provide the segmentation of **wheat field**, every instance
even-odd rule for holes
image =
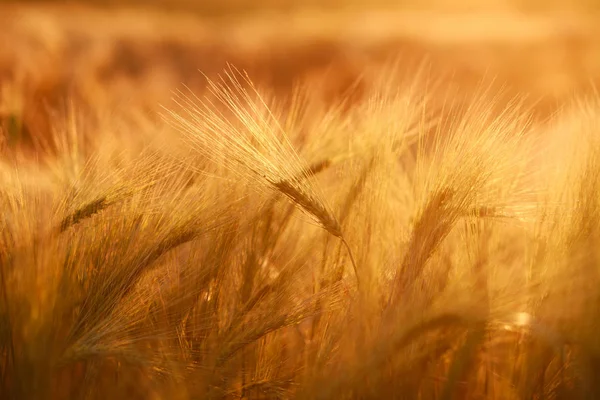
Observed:
[[[523,11],[514,6],[475,12],[403,9],[330,0],[327,7],[276,7],[276,1],[242,8],[242,1],[197,3],[181,0],[179,7],[165,5],[34,2],[0,4],[0,399],[495,399],[600,399],[600,93],[600,29],[593,8],[571,7],[562,13]]]

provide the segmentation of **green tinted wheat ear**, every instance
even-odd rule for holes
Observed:
[[[192,149],[204,159],[208,159],[240,179],[247,180],[255,189],[275,191],[287,197],[302,211],[333,236],[340,238],[350,253],[350,249],[344,238],[337,218],[328,206],[320,189],[314,180],[314,173],[328,166],[331,161],[325,161],[314,166],[307,166],[302,162],[276,117],[246,75],[230,67],[218,81],[207,80],[210,97],[201,98],[179,92],[174,100],[181,112],[166,110],[166,120],[182,133]],[[353,255],[349,255],[356,272]]]

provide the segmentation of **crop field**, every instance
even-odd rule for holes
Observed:
[[[310,399],[503,400],[600,399],[600,91],[600,8],[592,1],[417,1],[301,0],[91,1],[0,2],[0,400],[100,399]]]

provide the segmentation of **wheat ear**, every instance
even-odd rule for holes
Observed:
[[[277,190],[283,194],[304,211],[317,219],[324,229],[332,235],[340,239],[347,250],[354,272],[357,283],[357,287],[360,288],[360,282],[356,263],[351,249],[342,232],[342,229],[336,217],[331,213],[318,201],[314,199],[307,193],[303,191],[300,185],[295,186],[289,181],[280,181],[272,183]]]
[[[310,181],[311,175],[331,165],[332,159],[306,167],[295,151],[282,127],[247,75],[230,67],[218,83],[207,78],[208,88],[216,102],[194,96],[190,97],[180,92],[175,101],[182,109],[183,115],[167,109],[167,120],[184,135],[193,149],[203,156],[219,163],[229,171],[240,178],[263,185],[284,195],[300,209],[311,217],[330,234],[341,239],[350,253],[350,248],[343,236],[339,221],[328,208],[316,184]],[[349,255],[356,274],[357,269],[353,255]]]

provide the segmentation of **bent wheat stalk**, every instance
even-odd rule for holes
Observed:
[[[322,204],[317,201],[311,201],[312,199],[304,193],[300,191],[298,187],[295,187],[287,181],[281,181],[274,184],[274,185],[281,193],[285,195],[301,208],[318,219],[318,220],[327,232],[336,237],[339,238],[347,250],[354,272],[357,282],[357,287],[361,288],[358,276],[357,266],[351,249],[342,232],[341,226],[336,218],[331,214],[327,210]]]
[[[234,175],[251,183],[258,190],[262,189],[273,190],[286,196],[295,206],[306,214],[330,234],[340,239],[348,251],[358,284],[357,267],[349,245],[345,239],[339,222],[327,204],[313,177],[315,173],[327,167],[331,161],[309,167],[305,166],[294,149],[282,127],[254,86],[247,75],[229,67],[219,81],[215,82],[207,78],[209,92],[216,102],[206,97],[202,99],[179,92],[174,101],[183,111],[177,112],[165,108],[167,122],[184,135],[191,146],[199,155],[221,166]]]

